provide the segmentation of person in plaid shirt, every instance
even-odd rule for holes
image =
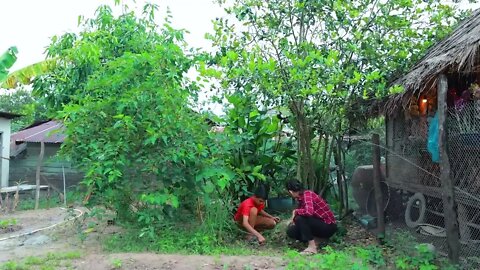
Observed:
[[[287,232],[288,236],[308,244],[308,247],[301,253],[307,255],[317,253],[317,245],[315,241],[315,237],[324,239],[332,236],[337,230],[336,221],[334,215],[326,201],[312,191],[304,189],[302,184],[297,180],[292,180],[287,183],[286,187],[290,195],[298,201],[298,208],[294,210]]]

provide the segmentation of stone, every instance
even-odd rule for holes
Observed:
[[[35,236],[30,237],[26,240],[25,240],[23,244],[26,245],[36,246],[37,245],[42,245],[51,242],[51,240],[48,236],[44,235],[37,235]]]

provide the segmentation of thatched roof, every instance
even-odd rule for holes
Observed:
[[[460,72],[471,73],[480,63],[480,9],[476,9],[470,17],[461,22],[451,34],[441,41],[430,48],[422,59],[404,76],[394,81],[391,85],[401,85],[406,90],[402,93],[389,97],[385,104],[384,110],[388,115],[400,109],[406,109],[412,96],[420,96],[426,91],[430,90],[432,86],[436,85],[437,76],[445,72]]]

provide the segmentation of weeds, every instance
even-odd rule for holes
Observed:
[[[40,198],[39,203],[39,209],[47,209],[55,207],[64,206],[64,202],[59,196],[55,196],[52,198],[48,198],[44,197]],[[18,204],[18,210],[33,210],[35,207],[35,199],[31,198],[27,198],[21,200]],[[83,193],[76,191],[67,192],[67,204],[69,205],[81,202]]]
[[[112,268],[114,269],[118,269],[122,268],[122,261],[119,259],[118,258],[114,258],[113,260],[112,258]]]
[[[1,229],[5,229],[11,226],[13,226],[17,225],[17,220],[13,218],[11,219],[0,220],[0,227]]]
[[[363,261],[359,258],[355,257],[355,253],[348,249],[337,251],[334,250],[330,247],[326,247],[323,249],[323,253],[314,256],[308,257],[304,256],[295,251],[291,251],[287,253],[286,258],[288,262],[286,269],[290,270],[297,269],[306,269],[304,270],[313,269],[356,269],[358,270],[369,269],[367,261]]]
[[[267,239],[267,245],[260,248],[252,248],[252,245],[247,244],[244,240],[245,233],[238,228],[234,222],[229,210],[224,207],[219,203],[212,203],[209,208],[205,210],[203,217],[203,223],[192,216],[184,223],[174,220],[165,219],[161,226],[149,226],[147,232],[145,227],[141,229],[132,224],[122,224],[128,229],[121,235],[115,235],[107,239],[104,243],[105,249],[112,252],[139,252],[146,251],[164,253],[205,254],[212,255],[223,254],[228,255],[279,254],[286,246],[284,228],[278,225],[275,230],[264,232],[264,234]]]
[[[44,270],[57,269],[61,267],[67,267],[71,264],[70,260],[80,259],[81,255],[78,251],[72,251],[71,252],[59,253],[49,253],[43,257],[27,257],[20,261],[9,261],[1,265],[0,266],[0,270],[16,270],[39,269]]]

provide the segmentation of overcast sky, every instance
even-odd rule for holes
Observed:
[[[114,0],[0,0],[0,54],[12,46],[17,46],[19,52],[17,61],[10,71],[13,71],[44,59],[45,47],[49,45],[52,36],[71,31],[78,31],[77,20],[79,15],[89,18],[93,17],[97,7],[102,4],[114,5]],[[171,9],[173,16],[173,23],[175,27],[188,29],[191,33],[186,36],[189,46],[207,48],[209,43],[204,38],[204,34],[212,30],[211,20],[226,14],[221,8],[211,0],[151,0],[147,2],[157,3],[164,12],[167,6]],[[145,0],[126,0],[121,0],[131,6],[143,7]],[[478,7],[478,5],[470,5],[470,7]],[[161,24],[161,18],[158,19]]]
[[[0,54],[13,45],[19,49],[17,61],[10,71],[15,70],[45,59],[44,52],[49,43],[52,36],[71,31],[77,31],[78,16],[82,15],[86,18],[92,18],[98,6],[102,4],[114,4],[114,0],[0,0]],[[212,1],[214,0],[151,0],[147,2],[155,3],[160,6],[161,11],[165,12],[167,5],[171,9],[173,16],[173,27],[184,28],[192,32],[185,37],[191,47],[207,47],[208,43],[204,38],[205,33],[212,31],[211,20],[223,15],[225,11]],[[145,0],[137,0],[135,4],[132,0],[124,2],[131,6],[143,7]],[[160,24],[164,18],[158,18]]]

